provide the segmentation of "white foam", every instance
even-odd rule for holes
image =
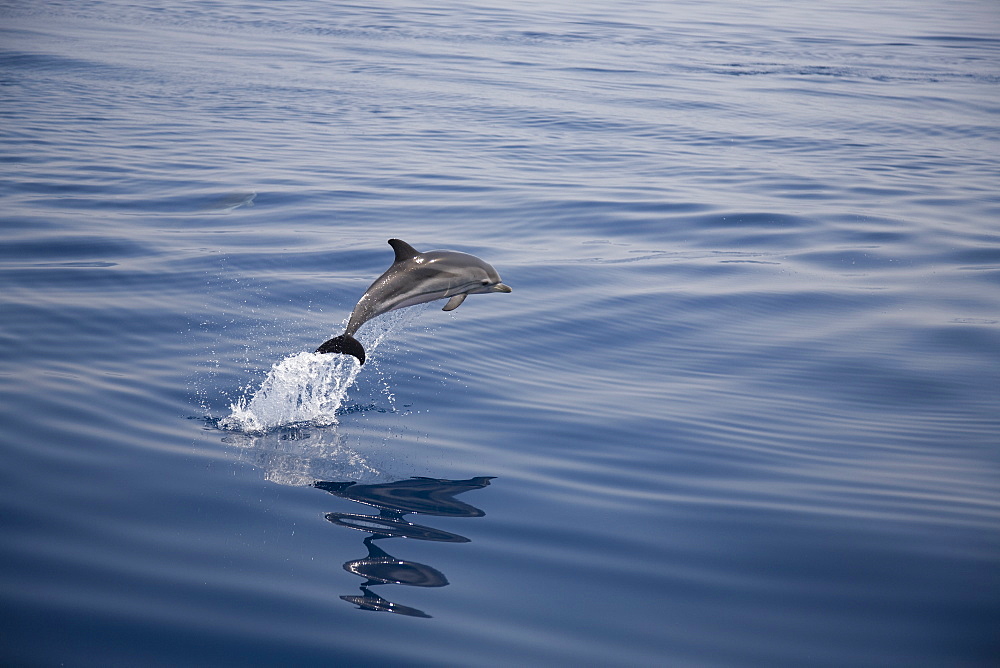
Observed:
[[[318,426],[337,424],[336,413],[348,399],[348,391],[362,369],[354,357],[346,355],[301,352],[289,356],[274,364],[260,387],[249,399],[245,396],[231,406],[231,415],[219,421],[219,426],[223,429],[248,433],[261,433],[277,427],[306,423]],[[420,305],[383,315],[366,324],[357,337],[363,344],[369,357],[388,334],[406,324],[427,307]]]

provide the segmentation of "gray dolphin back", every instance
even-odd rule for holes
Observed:
[[[421,253],[404,241],[395,238],[387,240],[395,255],[392,265],[370,285],[353,310],[344,333],[323,343],[315,352],[350,354],[364,364],[366,356],[364,346],[353,336],[364,323],[384,313],[394,310],[439,299],[449,299],[442,310],[449,311],[461,305],[467,295],[494,292],[511,292],[510,288],[502,283],[496,270],[478,257],[455,251],[431,251]]]

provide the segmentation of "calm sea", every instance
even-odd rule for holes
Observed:
[[[492,666],[989,666],[1000,651],[1000,10],[995,0],[921,1],[434,2],[13,2],[0,4],[0,664],[15,666],[481,665]],[[455,312],[420,306],[366,325],[370,363],[307,353],[338,332],[362,292],[391,262],[388,238],[473,253],[494,265],[513,293],[472,296]]]

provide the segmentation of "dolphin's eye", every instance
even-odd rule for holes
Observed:
[[[484,279],[481,281],[482,285],[489,285],[490,281],[488,279]]]

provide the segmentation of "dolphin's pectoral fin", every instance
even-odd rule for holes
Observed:
[[[467,296],[465,292],[451,297],[444,307],[441,309],[444,311],[450,311],[455,309],[459,307],[463,302]]]
[[[419,254],[418,251],[404,241],[397,239],[389,239],[388,242],[395,252],[394,264],[403,261],[408,260]]]
[[[351,355],[357,358],[362,366],[365,362],[366,356],[364,348],[360,342],[352,336],[345,333],[345,334],[332,338],[323,343],[315,352],[320,353],[338,353]]]

